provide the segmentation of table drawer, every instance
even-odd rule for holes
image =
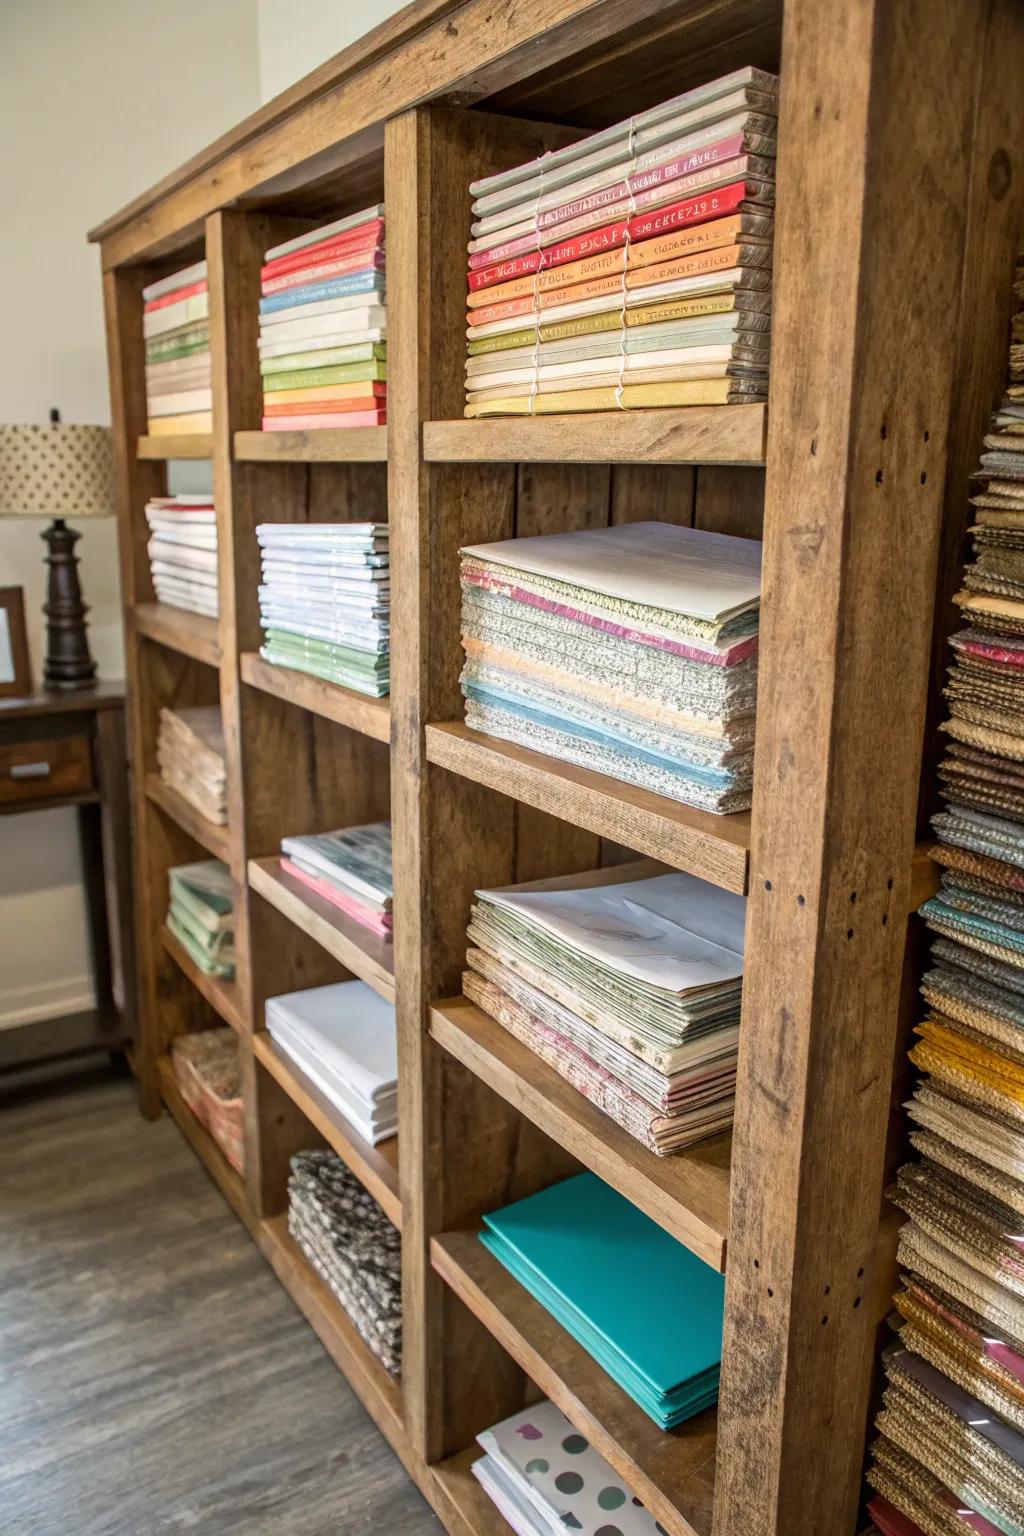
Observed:
[[[8,805],[92,791],[94,783],[90,738],[85,735],[69,735],[0,745],[0,804]]]

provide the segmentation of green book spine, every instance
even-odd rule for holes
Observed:
[[[385,361],[374,360],[345,366],[309,369],[280,374],[276,373],[264,376],[264,389],[272,391],[278,389],[292,390],[366,381],[385,381],[387,374]]]
[[[536,339],[536,330],[530,329],[495,335],[475,340],[468,340],[468,355],[476,355],[498,350],[503,350],[532,344]]]
[[[202,336],[189,341],[177,340],[171,345],[164,347],[158,347],[153,343],[147,343],[146,350],[146,363],[153,363],[172,360],[182,357],[209,351],[209,342],[208,337]]]
[[[260,373],[274,375],[280,372],[292,372],[298,370],[309,370],[367,361],[386,359],[386,342],[366,342],[338,348],[331,348],[318,351],[309,351],[266,358],[261,361]]]

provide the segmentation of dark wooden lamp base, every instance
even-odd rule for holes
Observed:
[[[86,618],[87,606],[83,603],[78,574],[78,559],[73,549],[81,535],[61,518],[56,518],[41,536],[47,547],[46,563],[49,567],[47,599],[43,607],[47,623],[47,650],[43,673],[44,688],[54,691],[70,691],[92,688],[96,679],[96,664],[89,653]]]

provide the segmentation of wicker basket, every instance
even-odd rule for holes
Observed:
[[[244,1164],[244,1114],[240,1080],[237,1039],[230,1028],[219,1028],[179,1037],[172,1045],[172,1058],[175,1076],[182,1097],[192,1112],[208,1131],[234,1168],[242,1173]]]

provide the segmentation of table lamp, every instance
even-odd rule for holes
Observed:
[[[114,512],[114,475],[111,431],[103,426],[61,424],[58,411],[51,410],[49,423],[0,424],[0,516],[53,519],[41,536],[47,548],[46,561],[49,567],[47,599],[43,606],[47,627],[47,650],[43,673],[44,687],[56,691],[73,691],[93,686],[97,667],[89,652],[85,615],[88,610],[82,599],[75,546],[80,536],[64,519],[108,516]]]

